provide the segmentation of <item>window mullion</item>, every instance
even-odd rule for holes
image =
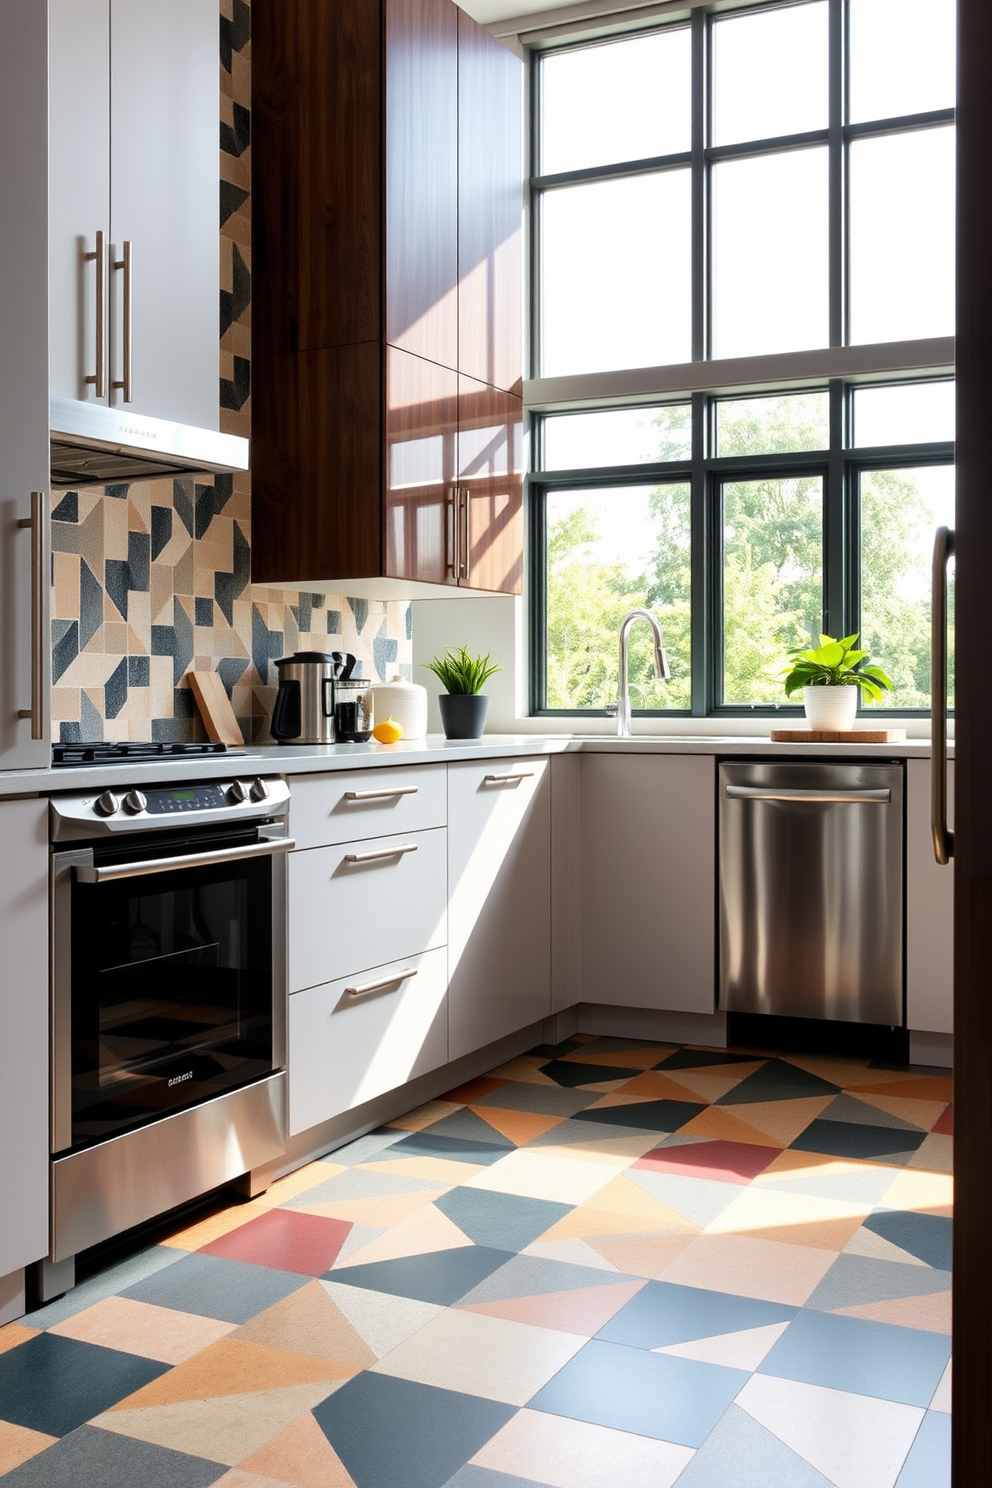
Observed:
[[[846,635],[854,628],[850,604],[849,575],[851,571],[848,547],[852,535],[847,520],[844,460],[847,388],[842,380],[832,380],[829,386],[830,410],[830,450],[824,501],[824,632],[838,637]]]
[[[707,423],[710,411],[707,394],[695,393],[692,400],[691,548],[691,712],[694,717],[707,717],[713,706],[711,653],[712,635],[710,596],[713,582],[710,503],[705,461],[709,446]]]
[[[838,347],[847,344],[847,213],[846,166],[844,137],[847,62],[845,0],[829,0],[828,63],[829,109],[828,115],[829,187],[829,304],[830,346]]]
[[[691,234],[692,358],[697,363],[709,355],[709,311],[708,182],[705,152],[707,142],[709,109],[708,86],[709,71],[708,62],[709,34],[706,15],[701,9],[695,9],[691,19],[691,54],[692,76],[691,105]]]

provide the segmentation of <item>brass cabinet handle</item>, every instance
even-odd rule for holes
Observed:
[[[387,799],[419,793],[419,787],[412,785],[408,785],[387,789],[377,789],[361,791],[350,790],[344,793],[344,799],[350,801],[359,801],[383,799]]]
[[[459,541],[460,535],[458,505],[460,494],[460,487],[454,486],[445,504],[445,562],[446,570],[457,582],[460,572],[460,560]]]
[[[123,271],[122,373],[122,379],[113,381],[112,388],[123,390],[123,402],[128,403],[132,402],[133,385],[132,376],[133,310],[133,246],[131,241],[125,240],[123,244],[123,257],[113,262],[113,269]]]
[[[418,844],[407,843],[403,845],[360,853],[350,853],[345,855],[344,861],[350,864],[358,864],[390,859],[418,851]]]
[[[45,592],[47,580],[46,547],[45,492],[31,491],[31,516],[18,520],[18,528],[31,529],[31,708],[18,710],[18,718],[31,720],[31,740],[40,740],[44,737],[45,625]]]
[[[468,582],[471,574],[471,538],[470,515],[470,490],[466,487],[461,487],[459,493],[461,498],[464,529],[461,562],[461,578]]]
[[[393,974],[368,983],[344,988],[345,994],[350,997],[358,997],[384,989],[416,976],[418,972],[417,968],[408,967]]]
[[[97,230],[95,251],[84,253],[84,261],[95,261],[95,372],[83,378],[86,385],[94,385],[95,395],[99,399],[106,395],[105,351],[106,331],[106,262],[105,235],[103,230]]]
[[[948,587],[947,566],[955,551],[955,534],[953,529],[941,526],[937,530],[934,543],[932,571],[931,669],[931,724],[932,742],[931,775],[931,828],[935,858],[939,865],[946,866],[954,854],[954,834],[947,825],[947,676],[948,654],[947,631]]]

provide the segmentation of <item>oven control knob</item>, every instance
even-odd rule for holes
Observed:
[[[269,795],[269,786],[263,779],[257,778],[252,784],[250,790],[250,796],[253,801],[262,801],[267,799]]]
[[[241,780],[236,780],[229,786],[226,794],[228,799],[231,804],[240,804],[247,800],[249,796],[249,789]]]
[[[147,806],[147,799],[143,792],[137,789],[132,789],[126,795],[123,803],[125,810],[132,814],[136,814],[145,810]]]
[[[120,800],[118,796],[108,789],[102,793],[94,802],[94,808],[99,815],[106,817],[114,815],[120,809]]]

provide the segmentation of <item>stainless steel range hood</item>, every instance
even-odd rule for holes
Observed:
[[[101,484],[161,477],[241,471],[248,469],[249,441],[245,438],[132,413],[128,410],[52,397],[50,401],[51,453],[51,479],[53,487]]]

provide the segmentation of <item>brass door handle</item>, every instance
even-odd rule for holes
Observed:
[[[133,246],[131,240],[124,240],[122,258],[113,262],[114,270],[123,270],[122,370],[122,379],[111,382],[113,388],[122,390],[124,403],[132,402],[133,387],[132,370],[133,326]]]
[[[45,591],[47,583],[45,500],[45,492],[31,491],[31,516],[18,520],[18,527],[31,530],[31,708],[18,710],[18,718],[31,720],[31,740],[40,740],[44,738],[45,648],[46,644],[45,623]]]
[[[106,394],[105,348],[106,336],[106,260],[105,237],[103,230],[97,230],[95,237],[96,242],[95,251],[84,253],[84,261],[95,261],[95,372],[83,378],[85,383],[94,387],[96,397],[101,400]]]

